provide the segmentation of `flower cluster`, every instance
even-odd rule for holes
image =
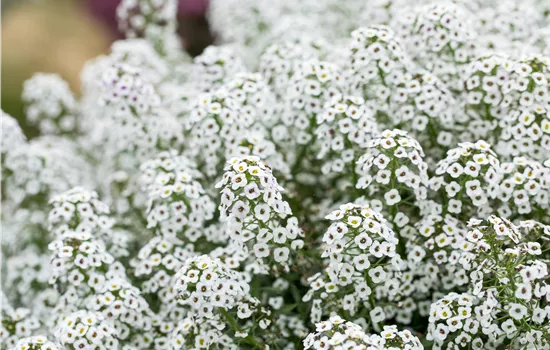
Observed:
[[[31,314],[31,310],[23,308],[12,309],[10,305],[7,304],[6,300],[3,300],[2,311],[2,323],[0,326],[0,344],[3,348],[10,349],[16,346],[19,338],[29,337],[41,327],[40,322]]]
[[[341,75],[339,67],[329,62],[314,60],[310,60],[304,62],[292,77],[288,85],[285,97],[283,114],[284,114],[283,124],[287,127],[288,137],[294,142],[301,146],[312,142],[316,123],[316,116],[321,112],[323,105],[342,93],[343,78]],[[299,154],[295,162],[301,161]]]
[[[227,217],[228,237],[243,244],[243,249],[249,248],[253,254],[255,262],[261,270],[274,264],[287,269],[292,262],[292,255],[304,246],[304,242],[301,238],[303,234],[295,217],[291,217],[292,212],[288,203],[282,199],[283,188],[279,185],[270,168],[256,157],[250,156],[241,158],[232,158],[228,163],[222,180],[216,184],[216,188],[222,188],[221,193],[220,212]]]
[[[523,157],[514,157],[512,161],[501,164],[502,172],[502,179],[499,184],[498,199],[501,203],[498,209],[499,215],[513,219],[519,218],[534,219],[543,222],[550,222],[548,219],[550,204],[550,168],[543,166],[540,162]]]
[[[152,84],[142,77],[140,69],[127,63],[117,62],[103,72],[101,79],[103,84],[103,94],[102,98],[105,104],[118,106],[114,117],[122,117],[127,114],[133,113],[137,116],[141,116],[149,111],[160,103],[159,98]]]
[[[166,150],[176,147],[181,143],[183,136],[183,128],[175,116],[171,115],[168,107],[161,104],[161,97],[155,86],[147,79],[150,75],[136,67],[122,61],[115,61],[102,70],[102,74],[98,78],[100,82],[98,103],[100,108],[109,110],[108,117],[103,126],[101,138],[107,145],[106,152],[110,152],[114,162],[122,162],[121,157],[125,156],[137,162],[152,157],[160,150]]]
[[[446,342],[453,344],[457,347],[470,344],[475,348],[481,349],[485,345],[481,338],[482,332],[480,323],[476,320],[474,310],[475,303],[477,302],[476,298],[468,294],[451,293],[431,305],[430,312],[430,324],[428,331],[427,339],[433,340],[437,348],[453,348],[452,345],[445,347],[442,346]],[[478,309],[480,313],[483,310]]]
[[[315,131],[320,147],[318,158],[325,161],[320,170],[324,175],[355,172],[356,163],[358,159],[367,147],[368,143],[378,132],[378,127],[375,118],[375,111],[370,107],[365,104],[365,100],[361,97],[349,96],[344,96],[338,99],[334,98],[323,106],[323,111],[317,115],[317,124],[319,125]]]
[[[366,348],[369,339],[360,326],[351,322],[347,322],[338,316],[335,316],[324,322],[316,323],[316,332],[310,333],[304,341],[304,349],[329,349],[362,348]]]
[[[214,91],[222,85],[226,79],[231,77],[237,73],[246,72],[247,70],[243,61],[230,46],[210,46],[205,49],[203,53],[194,59],[194,64],[195,70],[193,70],[192,77],[198,89],[204,92]]]
[[[548,103],[550,99],[550,58],[543,56],[533,56],[517,61],[513,66],[513,78],[509,80],[513,87],[508,94],[511,99],[513,111],[506,116],[504,129],[501,135],[503,145],[497,150],[504,155],[524,155],[540,161],[546,160],[550,151],[550,118],[548,114]]]
[[[34,302],[34,298],[46,289],[47,289],[51,271],[49,261],[49,255],[38,252],[35,247],[29,246],[23,250],[17,255],[13,256],[6,260],[6,272],[4,276],[4,290],[11,298],[25,305],[30,305]]]
[[[60,350],[60,347],[43,336],[31,336],[33,337],[28,337],[18,340],[14,347],[10,348],[10,350]]]
[[[254,156],[239,158],[234,158],[229,161],[222,180],[216,184],[217,189],[222,187],[220,209],[227,217],[229,238],[243,243],[252,242],[251,248],[256,258],[261,263],[268,259],[285,266],[291,261],[291,252],[299,249],[303,246],[302,233],[295,218],[291,217],[292,212],[288,203],[282,199],[283,188],[278,184],[269,167]],[[283,221],[286,217],[286,226]]]
[[[134,275],[138,278],[147,279],[147,282],[143,283],[141,287],[142,291],[146,293],[156,293],[160,289],[170,286],[171,279],[187,259],[195,254],[194,251],[182,247],[182,242],[174,237],[162,237],[158,236],[153,238],[142,247],[137,255],[130,263],[134,270]]]
[[[97,199],[97,193],[87,191],[80,188],[75,188],[67,192],[57,196],[52,199],[54,207],[49,216],[50,228],[55,237],[48,247],[53,253],[51,264],[53,269],[50,279],[51,283],[59,283],[65,288],[70,287],[100,289],[105,280],[104,274],[108,271],[109,267],[114,261],[114,257],[107,252],[104,241],[99,238],[101,231],[110,229],[114,221],[107,215],[108,207]]]
[[[120,340],[128,339],[142,332],[151,330],[153,323],[153,314],[147,303],[140,294],[139,290],[124,279],[118,278],[113,278],[103,284],[103,286],[95,285],[96,292],[86,301],[87,309],[102,315],[107,320],[114,321],[114,326]]]
[[[156,233],[162,236],[172,236],[194,243],[205,234],[201,229],[214,215],[215,205],[199,183],[194,178],[199,174],[193,164],[186,157],[177,155],[174,151],[170,152],[166,151],[159,154],[156,158],[143,162],[140,168],[142,173],[141,180],[142,185],[148,194],[149,200],[147,220],[149,228],[155,228]],[[219,237],[205,237],[209,241],[218,241]]]
[[[546,107],[548,99],[550,70],[548,68],[548,58],[541,56],[533,56],[516,61],[495,55],[491,55],[472,62],[465,75],[464,82],[465,103],[466,111],[473,121],[471,132],[474,137],[483,138],[496,145],[497,152],[503,156],[510,156],[525,155],[539,161],[547,159],[549,139],[550,121],[546,114]]]
[[[308,301],[315,295],[318,302],[313,301],[312,320],[319,321],[324,310],[329,310],[334,307],[338,310],[346,310],[351,315],[355,315],[360,307],[365,307],[370,311],[371,323],[376,324],[385,318],[384,312],[378,305],[381,299],[391,299],[397,297],[399,281],[394,274],[400,269],[401,263],[397,252],[398,239],[382,215],[368,206],[355,205],[350,203],[342,206],[326,217],[333,222],[324,235],[322,240],[326,245],[322,257],[328,258],[328,266],[323,274],[316,274],[310,278],[310,290],[303,300]]]
[[[176,35],[177,23],[177,10],[178,4],[176,0],[161,1],[151,0],[125,0],[120,2],[117,8],[117,18],[120,30],[129,38],[145,38],[153,43],[159,52],[165,54],[169,54],[179,48],[179,39]]]
[[[237,350],[238,347],[233,338],[218,329],[219,325],[214,322],[210,322],[204,319],[199,322],[190,317],[187,317],[179,321],[177,328],[173,332],[171,343],[168,345],[175,350],[198,350],[206,348],[216,350],[221,350],[226,349],[233,350]]]
[[[498,135],[498,130],[500,122],[510,112],[511,98],[509,95],[510,89],[518,84],[510,84],[510,73],[512,64],[509,59],[498,55],[490,55],[490,56],[479,58],[471,62],[462,78],[465,113],[469,117],[468,130],[472,137],[486,140],[493,143]]]
[[[443,212],[469,218],[475,215],[484,218],[492,209],[491,201],[496,196],[501,175],[500,162],[497,156],[492,150],[489,144],[481,140],[474,143],[462,143],[456,148],[449,150],[446,157],[439,162],[435,170],[435,176],[430,179],[430,186],[432,190],[437,192],[446,199]]]
[[[365,153],[357,160],[357,169],[360,177],[356,181],[356,189],[366,189],[368,198],[374,198],[369,201],[373,207],[379,208],[389,219],[394,229],[399,231],[401,237],[407,236],[408,230],[403,228],[410,224],[410,218],[419,207],[423,207],[423,203],[427,197],[428,174],[427,176],[428,165],[423,159],[424,155],[422,147],[417,141],[402,130],[395,129],[383,131],[367,143]]]
[[[431,157],[441,158],[443,151],[456,142],[452,132],[461,127],[456,123],[462,119],[456,112],[457,104],[448,88],[436,77],[429,73],[415,73],[413,74],[406,74],[404,82],[396,82],[395,88],[396,93],[389,98],[389,112],[392,117],[394,125],[410,132],[431,153]],[[435,134],[434,130],[439,130]]]
[[[213,260],[205,254],[199,257],[188,259],[176,275],[176,283],[175,288],[180,298],[184,299],[186,304],[194,310],[194,314],[200,318],[212,318],[217,308],[222,308],[227,310],[239,307],[239,314],[239,318],[245,318],[248,311],[245,306],[241,307],[240,306],[249,294],[249,286],[244,276],[226,266],[220,260]]]
[[[140,67],[140,71],[143,75],[143,78],[156,86],[163,80],[166,79],[170,71],[170,68],[168,64],[155,50],[153,45],[145,39],[129,39],[116,41],[112,44],[110,53],[107,61],[110,63],[124,63],[134,67]]]
[[[266,92],[266,84],[256,75],[241,72],[214,92],[201,94],[196,103],[190,111],[185,123],[189,136],[198,147],[187,149],[185,154],[196,161],[199,169],[209,177],[216,175],[223,169],[226,160],[233,156],[246,155],[255,155],[271,161],[281,166],[281,171],[287,172],[286,165],[277,151],[273,142],[264,139],[265,126],[273,122],[273,111],[270,105],[271,96],[260,91]]]
[[[101,346],[105,348],[114,349],[118,347],[119,342],[117,338],[117,333],[112,323],[104,319],[102,315],[89,311],[79,310],[64,317],[59,323],[55,331],[56,337],[64,348],[72,350],[97,347]]]
[[[252,49],[257,50],[257,46],[265,45],[262,35],[256,34],[269,32],[271,28],[278,20],[282,10],[283,2],[272,2],[268,0],[243,1],[235,0],[215,0],[210,3],[209,15],[210,23],[215,34],[221,37],[225,43],[235,41],[239,43],[245,43],[244,49]]]
[[[324,349],[328,350],[345,349],[370,349],[374,350],[395,349],[412,349],[419,350],[424,348],[419,339],[407,330],[403,331],[399,331],[396,326],[385,326],[380,334],[365,334],[361,326],[352,322],[347,322],[338,316],[333,316],[327,321],[321,322],[316,324],[316,332],[310,333],[303,342],[305,349],[312,349],[319,350]]]
[[[42,134],[70,134],[79,132],[77,103],[74,95],[71,91],[69,85],[59,76],[55,74],[50,74],[38,73],[25,82],[23,91],[22,98],[26,106],[26,116],[29,124],[36,126]]]
[[[495,50],[501,52],[512,52],[516,54],[520,54],[525,50],[524,45],[532,36],[536,32],[537,24],[543,22],[542,13],[543,13],[533,0],[521,4],[515,1],[506,0],[495,4],[492,6],[484,6],[479,8],[473,24],[479,34],[478,39],[480,46]]]
[[[540,224],[524,222],[518,226],[507,220],[496,216],[490,216],[487,221],[471,220],[470,229],[466,236],[468,243],[462,246],[465,256],[462,262],[471,275],[470,291],[472,295],[451,293],[432,305],[431,309],[429,335],[440,346],[451,343],[462,344],[474,344],[478,348],[495,348],[510,338],[514,347],[521,346],[536,348],[549,346],[550,342],[550,331],[545,320],[548,314],[544,307],[548,298],[545,286],[548,279],[547,264],[537,259],[542,253],[541,245],[537,242],[548,233],[550,228]]]
[[[5,174],[0,181],[2,185],[2,189],[0,192],[0,198],[4,201],[5,195],[5,181],[8,176],[9,169],[5,167],[5,163],[8,153],[26,144],[27,140],[17,121],[11,116],[1,109],[0,110],[0,122],[2,125],[2,129],[0,132],[0,169],[2,169],[2,174]]]
[[[406,8],[392,22],[392,26],[398,33],[412,58],[424,68],[437,76],[453,90],[462,90],[458,84],[463,66],[471,60],[475,54],[475,33],[469,20],[467,11],[461,6],[452,2],[432,3],[412,9]]]
[[[444,216],[434,214],[426,216],[415,225],[417,236],[413,246],[408,250],[407,261],[412,271],[416,274],[412,288],[408,288],[413,296],[418,300],[430,295],[430,290],[435,289],[439,290],[450,291],[456,288],[461,288],[469,282],[468,272],[461,266],[462,251],[472,246],[466,239],[468,231],[465,224],[448,214]]]
[[[351,33],[352,39],[347,65],[349,66],[350,82],[354,94],[358,94],[375,107],[380,114],[377,118],[379,122],[389,123],[388,109],[387,101],[390,96],[390,87],[394,84],[403,82],[405,73],[409,71],[411,63],[405,51],[397,39],[393,30],[385,26],[373,26],[375,27],[359,28]]]
[[[14,118],[3,111],[1,111],[2,129],[1,151],[3,156],[2,163],[4,160],[5,156],[10,150],[18,148],[26,143],[26,138],[18,123]]]
[[[83,160],[78,153],[77,145],[67,140],[44,136],[10,149],[3,161],[3,208],[10,208],[11,215],[3,218],[7,224],[3,237],[5,241],[14,245],[10,249],[17,247],[23,248],[27,244],[35,244],[40,252],[47,252],[47,224],[48,202],[53,195],[63,192],[77,185],[89,185],[92,181],[92,172],[90,164]],[[22,227],[30,234],[21,237],[16,233]]]
[[[380,334],[370,336],[370,341],[374,344],[373,348],[382,350],[399,349],[403,349],[420,350],[425,349],[418,337],[412,334],[409,330],[405,330],[399,331],[396,326],[385,326]]]
[[[299,71],[303,62],[313,59],[320,58],[319,45],[316,43],[284,41],[284,42],[273,44],[266,48],[259,60],[259,70],[262,75],[270,85],[275,93],[281,97],[285,96],[291,79],[294,74]]]

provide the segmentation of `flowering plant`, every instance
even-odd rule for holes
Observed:
[[[472,0],[408,2],[401,0],[356,1],[212,0],[208,19],[220,42],[192,59],[182,50],[177,33],[177,2],[173,0],[122,0],[117,12],[119,24],[127,39],[114,42],[110,52],[89,62],[83,70],[81,95],[71,92],[68,84],[55,74],[38,73],[24,83],[23,102],[27,121],[41,132],[39,137],[27,139],[15,119],[2,112],[2,298],[0,348],[22,350],[321,349],[325,350],[470,349],[550,349],[550,65],[548,34],[550,13],[542,0],[481,1]]]

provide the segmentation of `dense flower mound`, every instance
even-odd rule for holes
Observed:
[[[449,213],[469,218],[473,215],[483,217],[492,210],[490,201],[495,198],[498,188],[498,184],[502,172],[498,157],[492,150],[489,144],[481,140],[474,143],[462,143],[447,152],[447,157],[441,160],[437,165],[434,176],[430,179],[431,189],[438,192],[447,199],[447,206],[443,208],[444,213]]]
[[[114,328],[113,324],[106,320],[99,314],[88,311],[80,310],[66,316],[60,322],[55,331],[57,338],[65,349],[77,350],[78,349],[99,347],[110,348],[114,348],[118,347],[117,333]]]
[[[7,149],[10,148],[14,149],[26,143],[26,138],[17,121],[11,116],[2,111],[1,115],[2,117],[2,138],[1,143],[2,147],[1,151],[3,156],[7,153]]]
[[[320,144],[320,150],[317,157],[325,161],[321,168],[321,172],[328,176],[332,174],[336,175],[355,171],[357,161],[360,155],[367,146],[368,142],[376,135],[378,127],[374,117],[374,111],[366,105],[364,98],[353,96],[345,96],[335,99],[324,105],[324,111],[317,116],[317,122],[318,126],[315,132],[317,139]]]
[[[207,17],[217,42],[192,59],[183,48],[178,32],[178,0],[122,0],[116,16],[124,38],[113,43],[109,52],[86,63],[81,76],[82,88],[75,92],[55,73],[37,73],[24,83],[21,103],[25,124],[2,112],[1,167],[2,240],[0,248],[1,298],[0,349],[18,350],[269,350],[534,349],[550,349],[550,5],[545,0],[423,0],[414,2],[403,0],[210,0]]]
[[[245,299],[249,292],[249,286],[245,281],[243,276],[239,276],[239,273],[222,264],[221,262],[212,260],[207,256],[202,256],[188,260],[176,275],[176,291],[182,299],[187,300],[190,307],[197,311],[197,317],[209,318],[213,316],[213,309],[218,307],[230,309],[235,307]]]
[[[310,290],[303,299],[307,301],[315,295],[311,318],[318,321],[324,311],[333,309],[347,310],[351,315],[355,315],[360,307],[369,309],[372,323],[377,323],[384,319],[384,312],[379,305],[383,302],[377,299],[394,298],[397,293],[396,287],[399,283],[395,277],[395,271],[400,268],[400,260],[396,252],[398,239],[381,214],[372,209],[367,205],[363,206],[355,205],[350,203],[342,206],[326,217],[333,222],[321,240],[327,245],[321,257],[327,258],[328,266],[323,274],[314,275],[310,279]]]
[[[215,204],[206,194],[201,184],[194,179],[195,176],[200,176],[193,163],[183,156],[179,156],[171,152],[162,152],[155,158],[142,164],[140,168],[142,173],[141,182],[149,198],[149,212],[147,216],[147,227],[155,230],[162,236],[175,236],[195,242],[201,237],[202,233],[200,229],[214,216]]]
[[[29,121],[39,128],[42,134],[69,133],[73,133],[78,132],[77,102],[67,83],[58,76],[54,74],[50,74],[38,73],[30,79],[26,81],[22,97],[27,106],[26,114]]]
[[[42,336],[34,336],[20,339],[17,343],[11,350],[59,350],[61,347],[50,341],[46,337]]]
[[[3,348],[9,348],[14,347],[17,343],[19,338],[31,336],[33,332],[37,332],[40,327],[40,322],[31,314],[31,310],[24,308],[13,309],[10,305],[3,304],[2,317],[2,324],[0,327],[0,341]]]
[[[297,250],[301,249],[304,243],[302,239],[303,233],[299,226],[296,218],[291,216],[292,212],[289,203],[283,200],[282,195],[283,188],[279,185],[270,168],[256,157],[250,156],[242,158],[232,158],[228,163],[222,180],[215,185],[222,189],[220,207],[221,214],[226,217],[228,238],[242,245],[242,249],[251,253],[251,264],[262,270],[274,265],[280,265],[284,270],[288,270]]]
[[[333,316],[327,321],[321,322],[316,324],[316,332],[310,333],[304,341],[304,349],[370,349],[374,350],[397,349],[423,349],[422,345],[417,337],[413,335],[407,330],[403,331],[399,331],[396,326],[385,326],[381,333],[371,335],[365,334],[360,325],[348,321],[348,322],[337,316]]]
[[[331,317],[330,321],[321,322],[316,324],[316,333],[310,333],[304,341],[304,345],[305,349],[335,349],[340,347],[343,348],[366,348],[368,337],[364,332],[360,326],[351,322],[347,322],[339,317]]]
[[[512,218],[517,218],[534,219],[544,222],[550,222],[548,219],[548,209],[550,206],[550,168],[543,166],[540,162],[523,157],[516,157],[510,162],[502,163],[503,177],[500,184],[498,199],[502,203],[498,211],[501,216]]]
[[[389,89],[394,85],[404,81],[404,74],[410,70],[412,63],[391,28],[384,26],[374,26],[376,27],[359,28],[351,33],[352,38],[346,64],[352,91],[363,97],[380,112],[379,121],[389,122],[388,109],[387,103],[390,96]]]

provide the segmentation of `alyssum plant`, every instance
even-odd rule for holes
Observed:
[[[23,100],[28,124],[40,130],[40,137],[27,139],[14,118],[2,113],[2,318],[0,326],[0,348],[21,350],[306,349],[550,349],[550,5],[541,0],[383,1],[211,0],[209,19],[219,41],[193,60],[185,53],[176,34],[177,0],[122,0],[116,15],[127,38],[114,43],[109,54],[90,61],[82,72],[81,94],[76,96],[58,75],[39,73],[24,83]]]

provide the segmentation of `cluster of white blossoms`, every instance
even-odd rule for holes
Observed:
[[[335,316],[324,322],[316,323],[316,332],[310,333],[304,341],[304,349],[317,349],[358,348],[366,348],[368,337],[364,332],[360,326],[351,322],[347,322],[338,316]]]
[[[333,316],[327,321],[317,323],[315,332],[309,334],[303,342],[304,349],[325,350],[348,349],[391,350],[392,349],[408,349],[412,350],[419,349],[424,349],[419,339],[407,330],[399,331],[396,326],[385,326],[380,334],[365,334],[361,326],[352,322],[346,321],[338,316]]]
[[[249,252],[251,259],[250,264],[260,270],[267,270],[270,266],[279,265],[286,271],[294,259],[293,255],[304,246],[303,233],[298,224],[298,220],[292,216],[290,205],[282,197],[283,188],[279,185],[270,168],[254,156],[238,158],[233,158],[229,160],[221,181],[216,184],[216,188],[221,188],[220,214],[227,218],[227,230],[228,238],[242,245],[242,249]]]
[[[259,60],[259,71],[269,84],[274,93],[281,97],[286,95],[288,86],[291,79],[295,72],[299,70],[303,62],[308,60],[321,58],[323,44],[321,43],[305,39],[297,42],[289,41],[285,41],[273,44],[266,48]]]
[[[97,198],[97,193],[87,191],[78,187],[54,197],[51,201],[54,207],[50,213],[48,218],[50,229],[55,238],[47,247],[53,252],[51,264],[53,269],[50,279],[54,283],[59,283],[66,288],[70,286],[78,288],[89,287],[95,290],[104,282],[105,278],[99,276],[106,272],[114,261],[114,257],[108,253],[104,241],[101,237],[105,235],[108,237],[113,234],[111,230],[115,220],[108,216],[108,207]]]
[[[364,97],[368,104],[373,106],[379,114],[377,116],[378,121],[384,123],[390,123],[388,112],[388,101],[390,97],[390,87],[395,84],[404,82],[404,74],[409,71],[411,62],[392,29],[386,26],[371,26],[373,27],[359,28],[351,33],[352,39],[346,64],[352,91],[360,96]]]
[[[244,276],[224,265],[221,261],[212,259],[205,255],[189,259],[176,275],[176,282],[175,289],[179,296],[186,301],[186,304],[194,310],[198,318],[212,318],[217,308],[231,309],[240,305],[244,299],[248,296],[250,287],[246,281]]]
[[[353,316],[358,313],[359,309],[364,308],[369,312],[370,323],[377,324],[385,318],[384,310],[380,306],[384,301],[397,298],[399,284],[398,273],[402,266],[397,250],[398,239],[382,215],[366,205],[362,206],[351,204],[343,205],[338,209],[326,217],[333,222],[325,233],[322,240],[325,244],[325,248],[321,256],[327,260],[327,268],[323,273],[316,274],[309,279],[310,285],[310,290],[304,297],[304,301],[314,300],[311,315],[312,321],[320,321],[322,314],[334,310],[343,310]]]
[[[147,277],[148,282],[142,284],[142,291],[146,293],[156,293],[161,288],[169,286],[170,280],[170,276],[174,275],[185,260],[195,254],[193,250],[182,248],[183,242],[174,237],[162,237],[158,236],[153,238],[142,247],[137,255],[130,261],[135,277],[144,279]]]
[[[446,199],[443,212],[467,218],[474,216],[485,217],[492,209],[491,201],[496,196],[501,175],[500,162],[498,157],[492,150],[489,144],[481,140],[474,143],[468,142],[459,144],[458,147],[449,150],[446,157],[437,164],[434,176],[430,178],[430,188]]]
[[[110,105],[117,105],[119,112],[112,117],[123,116],[128,113],[132,113],[137,116],[141,116],[159,104],[160,100],[152,84],[146,78],[142,77],[142,73],[138,66],[130,65],[124,62],[118,62],[111,67],[105,70],[102,75],[103,89],[103,99],[105,104]]]
[[[203,53],[194,59],[194,69],[191,74],[199,91],[205,92],[214,91],[222,85],[225,79],[229,78],[238,73],[247,72],[243,59],[237,55],[236,50],[229,46],[210,46],[205,49]]]
[[[393,19],[391,23],[406,46],[407,51],[416,62],[448,84],[451,90],[460,90],[458,84],[464,65],[474,56],[475,42],[475,33],[468,17],[469,13],[459,4],[445,1],[441,3],[435,2],[414,8],[405,7],[402,12]]]
[[[26,138],[17,121],[17,120],[3,111],[1,112],[2,124],[2,130],[1,132],[2,138],[1,142],[2,164],[3,167],[5,155],[7,152],[8,148],[15,149],[26,143]]]
[[[22,98],[26,105],[26,115],[29,122],[38,127],[42,134],[73,133],[79,132],[77,103],[76,99],[69,86],[62,78],[55,74],[36,73],[31,79],[25,81]]]
[[[117,336],[119,340],[123,340],[130,339],[134,336],[146,331],[150,331],[154,325],[153,314],[144,298],[140,295],[140,291],[123,278],[114,278],[104,283],[102,287],[98,287],[93,295],[92,294],[86,302],[88,310],[94,311],[100,314],[107,320],[115,321],[113,325],[117,332]]]
[[[434,340],[437,348],[459,348],[470,344],[476,348],[494,349],[511,340],[512,346],[520,348],[546,348],[550,333],[548,322],[548,292],[545,286],[549,278],[546,259],[539,259],[545,254],[540,242],[546,239],[550,231],[550,227],[533,221],[524,221],[517,225],[506,219],[492,215],[486,220],[470,220],[470,229],[466,235],[466,241],[470,244],[462,244],[460,250],[463,254],[460,261],[471,277],[469,293],[459,294],[453,292],[431,305],[430,322],[428,337]]]
[[[418,306],[414,305],[410,306],[418,309],[422,314],[427,315],[430,301],[425,299],[431,297],[432,290],[449,291],[465,285],[470,281],[466,270],[461,266],[462,250],[471,246],[466,240],[467,229],[465,224],[449,214],[445,216],[434,214],[427,215],[415,225],[415,234],[412,242],[414,246],[408,250],[407,261],[409,268],[414,275],[412,285],[405,288],[406,294],[418,301]]]
[[[494,6],[478,6],[479,15],[473,17],[473,25],[478,34],[479,45],[502,52],[508,52],[516,54],[521,54],[529,50],[525,45],[534,34],[539,32],[539,26],[543,27],[545,23],[543,12],[545,9],[543,4],[537,1],[528,1],[524,3],[519,3],[515,1],[506,0],[501,2],[494,3]],[[482,5],[482,2],[475,1],[480,5]]]
[[[383,131],[367,143],[363,154],[356,162],[360,176],[355,184],[358,189],[368,189],[369,196],[376,195],[385,199],[380,206],[391,207],[401,202],[409,200],[409,195],[414,194],[414,199],[420,201],[427,198],[426,186],[428,181],[428,164],[423,160],[424,154],[422,147],[416,140],[403,131],[395,129]]]
[[[9,226],[16,223],[11,234],[2,235],[5,242],[11,242],[11,249],[24,248],[29,244],[37,244],[38,251],[43,253],[47,251],[47,244],[50,237],[47,234],[47,218],[49,210],[48,202],[51,197],[78,185],[91,185],[93,176],[93,171],[90,165],[78,154],[78,147],[74,142],[49,136],[45,136],[28,142],[6,148],[8,152],[3,160],[3,192],[3,209],[8,210],[11,214],[3,218],[3,225]],[[16,235],[18,225],[27,228],[29,234],[22,236]]]
[[[47,254],[42,254],[32,247],[27,247],[17,255],[13,256],[6,260],[6,272],[3,278],[3,283],[11,292],[10,297],[25,305],[30,305],[35,301],[35,297],[49,287],[48,282],[51,274],[50,259]]]
[[[365,100],[361,97],[349,96],[343,96],[339,98],[334,98],[323,106],[323,110],[317,117],[317,124],[319,125],[315,131],[320,147],[319,153],[317,157],[325,161],[321,168],[321,172],[326,175],[333,173],[337,174],[354,173],[357,160],[367,147],[370,141],[378,132],[375,120],[375,111],[370,107],[365,104]]]
[[[498,215],[512,219],[522,218],[525,219],[534,219],[541,222],[549,222],[550,194],[550,168],[543,165],[537,161],[522,157],[516,157],[510,162],[506,162],[501,164],[502,171],[503,175],[499,185],[499,189],[497,199],[501,204],[498,209]]]
[[[71,350],[100,348],[109,349],[114,349],[118,347],[119,343],[117,333],[112,323],[104,319],[103,315],[88,311],[80,310],[64,316],[55,330],[56,339],[58,339],[63,349]]]
[[[10,349],[17,350],[60,350],[61,347],[50,341],[48,341],[46,337],[42,336],[33,336],[31,337],[23,338],[17,341],[16,345]]]
[[[549,60],[546,56],[532,55],[515,61],[503,56],[493,54],[487,57],[483,57],[471,62],[463,79],[466,111],[472,121],[472,131],[473,136],[485,139],[489,142],[495,144],[497,152],[508,159],[513,156],[524,155],[540,161],[546,160],[550,151],[550,120],[547,115],[547,108],[549,97],[549,81],[550,77]]]
[[[449,293],[443,298],[432,304],[430,311],[430,325],[427,338],[434,340],[436,348],[444,348],[450,349],[462,347],[469,345],[477,349],[482,349],[484,344],[478,336],[482,332],[480,323],[474,318],[474,303],[477,300],[472,296],[468,294]],[[441,345],[447,340],[448,342],[451,338],[455,338],[450,341],[452,345],[445,347]]]
[[[15,346],[20,338],[29,337],[40,328],[40,322],[32,315],[31,310],[24,308],[13,309],[7,302],[2,294],[2,296],[2,319],[2,323],[0,326],[0,344],[2,348],[10,349]]]
[[[147,228],[155,229],[156,233],[165,237],[177,237],[195,243],[205,232],[201,230],[207,221],[213,218],[215,208],[215,204],[205,192],[200,183],[194,179],[201,174],[195,168],[194,164],[183,156],[179,156],[173,152],[161,152],[156,158],[143,162],[140,168],[142,173],[141,182],[148,195],[149,202],[147,220]],[[220,238],[207,236],[206,240],[215,241]]]
[[[24,120],[2,113],[1,166],[2,241],[0,246],[1,296],[0,348],[11,350],[279,350],[550,349],[550,4],[543,0],[303,0],[210,0],[207,18],[216,42],[191,59],[177,30],[179,0],[122,0],[116,14],[123,38],[113,43],[109,52],[86,63],[81,75],[82,87],[76,92],[57,74],[37,73],[24,83],[21,107]]]
[[[117,8],[117,18],[120,30],[129,38],[145,38],[152,42],[157,50],[167,55],[172,56],[177,52],[180,47],[179,40],[175,32],[177,28],[177,18],[178,2],[175,0],[123,0]]]

